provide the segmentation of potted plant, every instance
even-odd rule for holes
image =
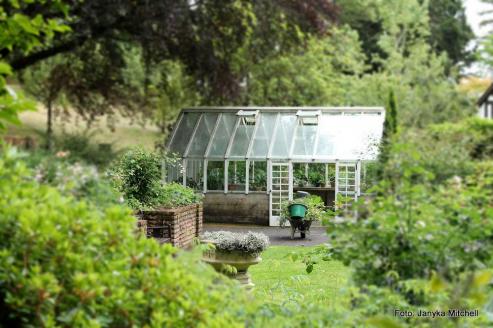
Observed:
[[[212,168],[209,173],[208,171],[207,182],[207,188],[210,190],[221,190],[223,189],[222,182],[222,177],[223,173],[220,171],[223,169],[217,168]]]
[[[316,171],[312,171],[311,173],[310,171],[308,178],[310,182],[313,186],[319,187],[323,185],[324,181],[324,177],[321,173]]]
[[[325,187],[327,187],[329,188],[334,186],[335,184],[335,177],[336,173],[335,170],[335,166],[332,166],[332,165],[328,167],[328,179],[329,180],[325,181]]]
[[[213,246],[205,250],[203,254],[203,260],[211,265],[219,272],[224,273],[237,280],[248,288],[252,288],[254,285],[251,280],[250,276],[247,269],[252,265],[258,264],[261,260],[260,255],[269,245],[269,240],[267,236],[261,233],[249,232],[245,234],[241,233],[235,233],[227,231],[219,231],[215,232],[205,232],[202,239],[202,243],[207,243]]]
[[[267,176],[266,177],[266,172],[262,170],[257,170],[255,173],[253,180],[250,183],[250,189],[253,191],[261,191],[263,187],[265,188]]]

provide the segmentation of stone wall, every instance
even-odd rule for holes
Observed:
[[[160,209],[144,211],[140,211],[137,215],[140,220],[146,220],[147,230],[147,236],[156,238],[163,243],[170,243],[175,246],[185,248],[191,246],[193,239],[201,234],[203,221],[203,209],[202,204],[194,204],[192,205],[169,209]]]
[[[204,213],[204,221],[214,223],[237,223],[263,225],[269,226],[269,196],[265,193],[251,193],[247,194],[235,193],[212,193],[208,192],[203,199]]]

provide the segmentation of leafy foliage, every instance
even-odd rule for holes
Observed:
[[[141,49],[143,62],[149,72],[164,60],[177,60],[184,64],[195,77],[202,94],[211,101],[216,100],[224,102],[231,101],[238,95],[250,49],[255,53],[254,58],[264,58],[273,53],[299,46],[305,35],[323,34],[337,15],[337,9],[330,0],[292,1],[275,0],[267,4],[262,2],[233,0],[220,2],[211,0],[194,2],[169,0],[144,4],[138,2],[123,0],[108,3],[95,0],[82,1],[68,1],[71,10],[65,12],[71,32],[64,37],[54,36],[43,46],[34,47],[33,52],[28,54],[20,54],[10,49],[3,50],[16,70],[28,67],[44,59],[69,52],[86,54],[85,60],[98,63],[96,71],[85,70],[86,86],[92,87],[93,75],[107,83],[99,87],[111,91],[118,91],[118,84],[111,78],[117,78],[125,67],[122,54],[129,48]],[[50,4],[43,3],[33,9],[28,5],[9,9],[9,15],[48,14],[55,20],[66,16],[52,11]],[[278,48],[272,47],[269,37],[264,41],[253,36],[270,35],[282,37],[275,40],[281,44]],[[112,73],[105,78],[101,71]],[[107,98],[114,98],[108,92]]]
[[[156,204],[160,207],[170,208],[188,205],[198,203],[202,200],[202,196],[198,194],[191,188],[186,187],[181,184],[175,183],[167,183],[159,189],[159,194],[156,200]]]
[[[4,130],[6,123],[15,124],[21,123],[16,114],[24,110],[34,109],[34,104],[24,99],[22,94],[16,92],[7,86],[6,77],[12,74],[12,68],[5,60],[5,54],[14,50],[23,54],[29,54],[34,48],[52,39],[62,33],[66,32],[70,29],[60,21],[52,18],[46,18],[40,14],[30,16],[24,13],[11,14],[10,10],[19,11],[26,8],[30,5],[34,6],[44,4],[44,1],[27,1],[7,0],[0,8],[0,131]],[[58,14],[65,15],[67,7],[59,0],[49,2],[50,11],[54,14]]]
[[[386,174],[396,179],[402,176],[401,166],[407,166],[416,165],[433,174],[432,183],[441,183],[456,176],[464,177],[473,173],[476,163],[493,158],[492,146],[493,134],[493,125],[490,121],[477,118],[471,118],[457,123],[451,122],[429,126],[428,128],[402,131],[396,139],[397,144],[391,152],[391,163],[385,167]]]
[[[133,207],[151,206],[155,205],[159,195],[161,172],[161,157],[156,153],[146,151],[142,149],[135,148],[124,153],[120,159],[110,171],[111,176],[117,189],[123,194],[126,201]]]
[[[445,52],[453,65],[458,63],[462,65],[470,63],[472,59],[472,53],[467,48],[468,43],[474,38],[474,34],[467,21],[464,5],[463,1],[459,0],[429,0],[430,26],[430,43],[437,53]]]
[[[76,201],[70,197],[64,197],[52,187],[38,184],[28,178],[30,174],[22,163],[10,153],[5,154],[0,159],[0,227],[0,281],[0,322],[2,326],[34,325],[101,326],[123,327],[152,325],[163,326],[186,327],[203,324],[207,326],[229,326],[239,322],[233,311],[223,311],[231,306],[239,295],[235,287],[215,274],[204,265],[199,265],[182,256],[175,258],[176,250],[168,245],[159,245],[152,240],[139,237],[134,230],[135,219],[125,207],[111,207],[102,212],[92,210],[85,203]]]
[[[155,152],[149,152],[138,148],[126,151],[110,170],[110,174],[116,188],[123,194],[126,201],[132,208],[139,209],[153,207],[173,207],[192,204],[200,202],[201,198],[192,189],[176,183],[165,184],[164,187],[161,183],[161,166],[167,163],[174,163],[178,166],[176,158],[169,156],[163,156]]]

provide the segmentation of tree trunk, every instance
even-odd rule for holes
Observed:
[[[47,147],[48,150],[52,150],[53,146],[53,131],[52,120],[53,122],[52,102],[48,100],[47,107],[47,129],[46,133]]]

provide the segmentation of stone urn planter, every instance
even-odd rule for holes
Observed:
[[[211,247],[203,251],[203,261],[210,264],[217,271],[237,280],[248,289],[254,288],[254,285],[248,272],[249,267],[257,264],[261,262],[260,253],[267,248],[269,242],[268,237],[262,234],[250,232],[246,234],[228,232],[226,231],[220,231],[218,232],[206,232],[201,242],[205,244],[210,244]]]

